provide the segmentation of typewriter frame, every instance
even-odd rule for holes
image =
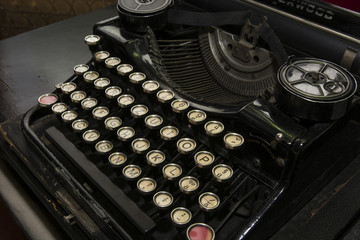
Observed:
[[[336,132],[335,135],[331,136],[331,139],[333,139],[332,144],[336,145],[338,139],[344,139],[349,136],[348,132],[352,133],[354,137],[357,135],[356,133],[351,131],[352,127],[351,123],[348,123],[346,118],[345,118],[336,123],[330,124],[321,124],[313,128],[314,132],[319,131],[314,135],[321,136],[319,139],[314,139],[312,134],[307,135],[305,134],[302,139],[304,141],[299,142],[297,146],[293,146],[293,151],[291,154],[297,159],[298,149],[299,147],[300,149],[302,144],[306,145],[306,143],[311,144],[316,141],[321,142],[321,138],[327,138],[326,134],[322,136],[324,132],[330,133],[336,129],[351,129],[343,132],[341,131]],[[309,198],[321,188],[321,184],[309,189],[308,193],[306,190],[303,194],[297,196],[296,190],[293,194],[292,192],[288,193],[290,197],[296,199],[296,203],[293,202],[294,205],[289,205],[283,211],[285,212],[292,208],[291,213],[287,216],[289,217],[296,211],[291,206],[300,206],[306,202]],[[325,180],[323,183],[324,186],[338,170],[343,168],[346,164],[357,156],[358,152],[349,151],[345,161],[333,166],[322,176]],[[83,187],[78,186],[73,188],[71,181],[65,172],[60,168],[54,168],[55,175],[60,175],[63,179],[67,179],[68,191],[70,192],[76,190],[82,190]],[[91,231],[91,221],[84,216],[84,218],[78,217],[82,215],[78,212],[74,212],[78,218],[78,219],[85,231],[91,232],[93,234],[101,234],[93,229]],[[294,178],[299,180],[294,182],[291,184],[297,184],[305,186],[309,184],[313,180],[317,180],[317,171],[314,170],[310,176],[310,177],[305,179],[301,176]],[[311,164],[316,156],[315,154],[310,158],[303,157],[305,158],[297,161],[304,161],[303,166],[306,169],[307,164]],[[87,199],[79,194],[76,194],[76,200],[80,202],[86,202],[85,207],[89,203]],[[64,195],[61,191],[55,194],[57,198],[65,200],[68,195],[64,193]],[[11,143],[14,141],[7,139],[11,146],[15,148],[15,151],[19,154],[20,158],[23,158],[21,151],[18,151]],[[358,112],[357,106],[356,109],[351,110],[350,116],[352,115],[358,118],[358,114],[355,112]],[[282,186],[278,191],[279,195],[275,194],[272,198],[277,199],[284,189]],[[321,156],[323,152],[321,148],[318,148],[316,152],[318,154]],[[275,222],[280,219],[275,220],[269,215],[266,214],[265,217],[271,219]],[[86,207],[90,212],[94,211],[94,208],[90,207]],[[356,144],[348,146],[351,149],[356,148]],[[286,198],[277,204],[286,203]],[[73,211],[75,210],[68,207],[67,211]],[[308,151],[314,153],[312,148],[307,150]],[[327,144],[324,144],[323,148],[328,148]],[[344,156],[340,155],[333,159],[339,158]],[[286,181],[284,187],[289,183]],[[34,149],[31,149],[30,152],[34,152]],[[301,199],[302,196],[307,196],[303,199]],[[34,161],[30,164],[32,164],[38,161]],[[329,129],[333,129],[330,132]],[[285,222],[285,219],[281,220]],[[264,219],[264,225],[266,222]],[[274,231],[275,229],[271,230]],[[6,128],[8,127],[4,126]]]

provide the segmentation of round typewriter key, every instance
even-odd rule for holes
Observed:
[[[221,122],[215,121],[208,121],[204,126],[205,131],[207,135],[212,136],[216,136],[220,135],[223,131],[224,130],[224,126]]]
[[[207,116],[205,112],[200,110],[192,110],[188,112],[187,116],[190,123],[195,125],[200,124],[207,118]]]
[[[197,152],[194,157],[195,162],[198,167],[203,168],[210,166],[214,161],[215,159],[214,155],[210,152],[204,151],[199,151],[201,152]]]
[[[110,53],[106,51],[99,51],[94,54],[95,59],[97,62],[101,62],[103,61],[110,56]]]
[[[135,153],[142,154],[148,150],[150,146],[150,143],[147,139],[143,138],[138,138],[133,140],[131,145],[132,147],[132,149]]]
[[[144,105],[140,104],[138,105],[136,105],[131,108],[131,115],[135,118],[141,118],[145,116],[148,112],[148,107]]]
[[[67,106],[65,103],[59,102],[61,103],[55,103],[54,106],[53,104],[51,108],[54,114],[58,115],[66,111],[68,107]]]
[[[215,166],[214,166],[212,170],[212,173],[215,178],[218,182],[223,182],[229,180],[233,175],[233,170],[230,166],[223,164],[219,164]]]
[[[184,193],[189,194],[194,192],[195,191],[199,188],[199,180],[192,176],[186,176],[181,179],[180,178],[179,184],[180,190]]]
[[[142,82],[146,79],[146,75],[144,73],[138,72],[133,72],[135,73],[131,73],[129,76],[130,82],[134,84],[138,84]]]
[[[105,64],[107,68],[114,68],[121,63],[121,59],[117,57],[110,57],[105,60]]]
[[[157,94],[158,101],[162,103],[166,103],[171,101],[175,97],[174,93],[170,90],[160,90]]]
[[[153,192],[156,188],[157,184],[155,180],[151,178],[149,178],[145,177],[147,178],[142,178],[138,180],[137,184],[137,188],[143,193],[149,194],[149,193]]]
[[[153,93],[157,91],[159,89],[160,85],[157,81],[151,80],[147,81],[142,84],[143,91],[146,93]]]
[[[66,82],[68,83],[64,83],[61,85],[61,89],[63,93],[68,94],[69,94],[75,90],[76,90],[77,86],[75,83],[71,82]]]
[[[117,135],[119,140],[123,141],[127,141],[131,139],[135,134],[135,130],[133,128],[129,127],[123,127],[119,129],[118,128]]]
[[[94,108],[92,112],[93,118],[97,120],[101,120],[105,118],[110,112],[108,108],[107,107],[103,107],[102,106]]]
[[[100,141],[96,143],[95,148],[97,152],[104,154],[109,152],[113,149],[113,145],[112,142],[111,142],[107,140],[102,140],[104,141]]]
[[[110,85],[110,79],[106,78],[99,78],[95,80],[94,83],[95,88],[100,90],[103,89],[104,89]]]
[[[157,115],[153,114],[155,115],[150,115],[145,118],[145,120],[144,120],[147,127],[147,128],[151,129],[155,129],[159,127],[163,122],[163,118],[161,116]]]
[[[39,105],[43,107],[48,107],[52,105],[58,100],[58,96],[55,94],[50,93],[48,94],[44,94],[39,97],[38,100]]]
[[[82,138],[83,136],[83,140],[88,143],[93,143],[97,140],[99,139],[100,135],[100,133],[96,130],[88,130],[84,132]]]
[[[214,210],[220,205],[220,201],[219,197],[215,194],[210,192],[206,192],[202,194],[201,194],[198,199],[200,208],[204,210],[205,211],[210,211]]]
[[[84,119],[77,119],[79,120],[75,120],[72,124],[72,128],[77,132],[80,132],[85,130],[89,125],[88,121]]]
[[[69,123],[76,119],[78,116],[78,114],[74,111],[68,110],[70,111],[66,111],[61,114],[61,116],[62,120],[66,123]]]
[[[61,92],[61,86],[63,85],[62,81],[61,83],[58,83],[54,84],[54,87],[57,89],[55,90],[60,90]]]
[[[215,231],[209,225],[202,223],[195,223],[188,227],[186,234],[188,240],[215,240]]]
[[[171,140],[175,139],[178,135],[179,134],[179,130],[176,127],[172,126],[167,126],[163,127],[160,131],[161,138],[168,141]]]
[[[175,99],[177,100],[172,101],[171,106],[173,111],[177,113],[181,113],[188,109],[189,108],[189,104],[188,101],[180,99]]]
[[[120,95],[117,100],[119,106],[123,108],[130,106],[133,102],[134,104],[135,99],[132,95],[126,94],[122,95]]]
[[[169,207],[173,202],[173,197],[169,192],[163,191],[161,191],[154,194],[153,198],[153,202],[154,202],[156,206],[162,209],[165,209]]]
[[[189,138],[183,138],[179,140],[178,139],[177,145],[178,151],[183,154],[187,154],[193,151],[196,147],[196,143],[193,139]]]
[[[112,86],[107,88],[106,87],[105,93],[107,98],[112,99],[116,98],[117,97],[122,93],[122,89],[120,87],[116,86]]]
[[[124,167],[122,171],[123,174],[127,179],[132,180],[136,179],[141,175],[142,171],[142,170],[139,166],[135,165],[128,165]]]
[[[119,75],[126,76],[124,75],[128,74],[133,71],[133,66],[129,64],[121,64],[117,66],[117,72]]]
[[[100,42],[101,39],[100,36],[96,35],[87,35],[84,39],[86,43],[87,44],[91,46],[96,45]]]
[[[158,150],[150,150],[146,155],[146,159],[148,164],[155,167],[156,166],[158,166],[164,162],[166,158],[165,154],[162,151]]]
[[[74,69],[73,68],[75,74],[77,75],[81,75],[85,73],[85,72],[89,70],[89,66],[85,64],[79,64],[75,66]]]
[[[178,225],[184,225],[190,222],[192,215],[190,211],[186,208],[180,207],[173,209],[171,213],[171,218],[174,223]]]
[[[72,102],[77,103],[78,103],[85,99],[86,97],[86,93],[83,91],[74,91],[76,92],[72,92],[70,96]]]
[[[118,117],[110,117],[106,119],[105,120],[104,122],[106,129],[111,130],[115,130],[121,126],[122,122],[122,120]]]
[[[88,71],[83,74],[84,81],[88,83],[92,83],[99,77],[99,73],[95,71]]]
[[[225,135],[223,139],[225,144],[225,147],[229,149],[237,149],[241,147],[244,142],[244,139],[240,134],[236,133],[229,133]]]
[[[93,98],[85,98],[81,103],[82,108],[85,110],[90,110],[96,106],[98,102],[97,99]]]
[[[115,152],[111,154],[108,158],[109,163],[113,166],[117,167],[122,166],[127,160],[127,156],[123,153],[119,152]]]
[[[164,178],[168,180],[174,180],[178,178],[182,173],[182,168],[178,164],[170,163],[164,166],[162,170]]]

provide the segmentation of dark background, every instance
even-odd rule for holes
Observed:
[[[8,37],[53,23],[78,15],[82,14],[101,8],[112,5],[117,3],[117,0],[10,0],[0,0],[0,40]]]
[[[325,0],[325,1],[342,7],[345,8],[358,12],[360,12],[360,1],[356,0]]]

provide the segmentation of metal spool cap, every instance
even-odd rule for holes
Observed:
[[[173,5],[174,1],[172,0],[118,0],[117,9],[122,23],[129,31],[140,32],[142,33],[146,31],[147,26],[150,26],[152,29],[157,30],[163,28],[167,23],[167,9]]]
[[[310,58],[289,58],[287,62],[278,70],[278,81],[279,85],[277,90],[275,96],[281,108],[286,112],[301,119],[313,121],[329,121],[338,119],[345,115],[351,102],[352,97],[356,91],[357,85],[355,78],[345,69],[335,64],[325,60]]]

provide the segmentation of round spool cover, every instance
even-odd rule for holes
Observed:
[[[328,121],[337,119],[343,116],[346,112],[357,87],[356,79],[345,69],[333,63],[323,60],[311,58],[291,58],[278,70],[278,81],[280,86],[276,92],[276,97],[282,109],[292,115],[301,119],[316,121]]]
[[[118,7],[125,11],[136,14],[150,14],[162,11],[172,4],[173,0],[118,0]]]
[[[173,0],[118,0],[118,4],[117,7],[121,23],[126,29],[132,32],[139,32],[143,33],[147,31],[147,27],[150,27],[154,30],[158,30],[163,28],[167,23],[167,9],[174,4]]]

